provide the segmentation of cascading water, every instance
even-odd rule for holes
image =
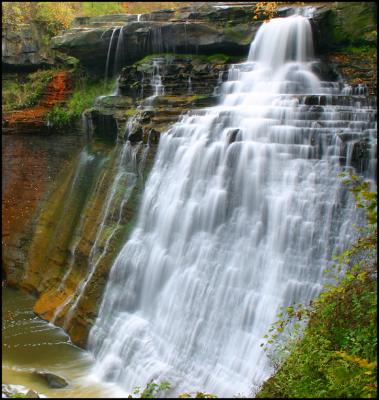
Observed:
[[[248,62],[232,67],[228,82],[222,84],[220,105],[184,117],[161,137],[155,164],[146,185],[136,228],[114,262],[96,323],[90,333],[89,344],[98,361],[94,371],[100,378],[119,383],[128,391],[153,379],[171,381],[175,392],[202,390],[222,396],[250,393],[271,374],[270,365],[260,345],[280,307],[300,302],[306,303],[319,293],[324,282],[323,269],[329,266],[332,254],[345,247],[353,238],[351,226],[357,217],[352,197],[343,187],[337,175],[344,167],[340,134],[352,132],[374,138],[376,111],[367,105],[363,96],[358,99],[342,95],[338,84],[321,81],[311,70],[314,65],[312,37],[309,21],[300,15],[272,20],[260,28],[251,47]]]
[[[160,58],[155,58],[157,59],[153,59],[153,68],[150,83],[151,87],[153,91],[153,95],[147,98],[145,101],[144,107],[146,108],[152,107],[156,98],[165,94],[165,88],[162,82],[162,74],[161,65],[164,60]]]
[[[115,36],[116,31],[119,30],[119,32],[121,28],[114,28],[112,31],[112,32],[109,44],[107,55],[105,70],[105,78],[104,80],[106,85],[106,83],[109,73],[109,71],[110,57],[114,41],[113,39]],[[120,31],[119,34],[120,36]]]
[[[64,322],[64,329],[68,326],[84,293],[87,286],[96,270],[98,265],[102,259],[107,253],[110,242],[117,231],[120,227],[120,223],[124,206],[128,200],[134,187],[137,177],[135,172],[128,171],[127,164],[132,164],[132,171],[137,171],[136,157],[139,150],[139,146],[132,147],[129,141],[119,149],[119,153],[116,158],[117,161],[115,174],[111,186],[104,203],[100,218],[100,225],[97,231],[95,239],[88,258],[88,272],[86,276],[80,283],[71,298],[66,304],[76,297],[67,313]],[[107,222],[115,211],[118,212],[117,219],[104,244],[100,246],[101,239],[107,226]],[[120,194],[120,187],[123,189]]]
[[[113,76],[117,75],[120,71],[125,62],[126,56],[126,44],[124,36],[124,28],[126,27],[120,27],[119,32],[116,49],[115,54],[113,70]]]

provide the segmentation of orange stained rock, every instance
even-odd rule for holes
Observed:
[[[21,110],[9,112],[3,114],[3,133],[26,132],[39,132],[45,128],[46,126],[44,119],[45,114],[50,111],[53,106],[64,101],[71,92],[71,81],[68,71],[61,71],[56,73],[48,85],[46,92],[37,106]]]
[[[51,320],[57,307],[61,306],[72,293],[72,291],[68,291],[67,287],[63,291],[58,291],[54,288],[42,294],[34,305],[33,310],[43,318],[47,320]]]

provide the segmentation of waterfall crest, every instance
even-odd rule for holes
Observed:
[[[374,110],[365,103],[365,97],[344,96],[340,83],[322,81],[314,72],[312,34],[309,21],[302,16],[274,19],[260,28],[252,45],[247,62],[231,67],[228,80],[220,89],[221,98],[218,106],[186,115],[161,137],[156,161],[146,185],[136,227],[113,264],[97,320],[90,333],[89,344],[97,359],[95,373],[103,379],[119,383],[128,391],[153,379],[171,381],[176,392],[202,390],[222,396],[232,396],[238,393],[248,394],[271,374],[270,365],[260,345],[280,307],[300,302],[306,303],[319,293],[324,282],[323,269],[329,266],[332,254],[346,246],[353,238],[351,226],[356,217],[353,200],[342,186],[337,174],[350,166],[352,160],[343,158],[341,134],[367,135],[373,141],[376,126]]]

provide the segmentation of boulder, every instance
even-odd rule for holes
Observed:
[[[47,384],[50,388],[62,388],[68,386],[68,385],[67,381],[63,378],[55,374],[49,372],[36,370],[32,374],[36,376],[43,379]]]
[[[26,394],[26,398],[40,398],[40,397],[37,392],[36,392],[32,390],[28,390],[28,392]]]

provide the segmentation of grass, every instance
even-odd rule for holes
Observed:
[[[69,100],[64,104],[54,106],[50,112],[46,114],[45,119],[54,127],[61,128],[69,125],[79,118],[84,110],[93,106],[96,98],[110,92],[114,85],[114,81],[109,81],[105,83],[104,80],[95,80],[88,77],[82,77],[77,80],[73,94]]]
[[[2,108],[3,112],[22,109],[29,107],[35,106],[41,98],[53,76],[56,71],[52,70],[40,70],[26,75],[22,74],[13,74],[7,77],[9,78],[3,80],[2,95]]]

